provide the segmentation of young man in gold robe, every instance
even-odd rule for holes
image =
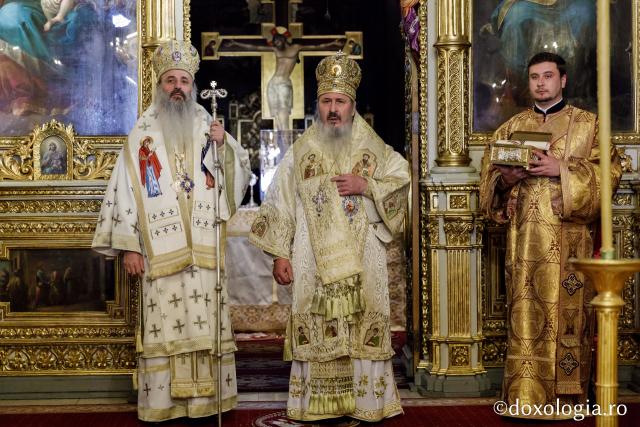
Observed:
[[[546,152],[536,150],[528,168],[491,165],[489,146],[485,151],[481,173],[480,194],[481,209],[487,217],[501,224],[508,224],[507,251],[505,264],[508,310],[508,344],[503,383],[503,399],[507,404],[532,405],[585,403],[589,386],[594,319],[589,304],[594,295],[593,286],[587,277],[570,267],[569,258],[592,258],[594,222],[600,214],[600,179],[599,160],[601,155],[612,156],[612,181],[616,187],[621,175],[621,167],[615,149],[608,153],[600,153],[597,137],[597,119],[594,114],[566,104],[562,94],[567,78],[564,60],[556,54],[544,52],[536,55],[528,63],[529,91],[535,103],[533,107],[512,117],[495,132],[494,140],[506,140],[516,131],[542,132],[551,134],[550,147]],[[553,414],[542,418],[560,418],[563,414]]]
[[[285,342],[285,360],[292,360],[287,413],[291,419],[307,421],[347,416],[367,421],[373,421],[403,413],[393,375],[388,282],[385,245],[402,227],[406,206],[409,174],[407,161],[379,138],[355,110],[356,90],[362,76],[357,63],[341,52],[322,60],[315,71],[318,82],[318,119],[287,152],[281,162],[252,228],[249,241],[274,257],[274,278],[281,285],[293,284],[292,309]],[[367,160],[366,168],[361,167],[364,156]]]

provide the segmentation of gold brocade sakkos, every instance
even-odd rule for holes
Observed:
[[[488,148],[483,161],[480,189],[481,209],[490,218],[499,223],[508,223],[507,254],[505,263],[509,326],[508,331],[508,345],[503,386],[503,398],[509,404],[516,403],[534,405],[561,402],[576,403],[585,401],[589,383],[594,320],[589,302],[595,294],[588,277],[570,267],[569,258],[590,258],[593,253],[593,223],[599,216],[600,207],[599,150],[597,142],[597,121],[595,115],[572,106],[565,106],[561,111],[545,116],[530,109],[513,117],[496,131],[494,139],[507,139],[515,131],[548,132],[552,134],[551,147],[547,154],[560,159],[560,177],[529,177],[504,190],[500,173],[488,161]],[[612,149],[612,181],[616,186],[622,174],[616,152]]]

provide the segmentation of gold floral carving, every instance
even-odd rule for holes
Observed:
[[[432,217],[428,223],[428,228],[429,242],[431,246],[437,246],[439,243],[439,221],[437,217]]]
[[[628,193],[620,194],[622,193],[616,193],[613,198],[613,202],[615,205],[622,206],[631,206],[632,204],[632,195]]]
[[[467,33],[467,24],[464,17],[468,16],[469,2],[461,0],[439,0],[439,9],[448,11],[448,16],[442,16],[438,26],[438,40],[435,45],[437,52],[437,103],[438,157],[435,162],[440,166],[468,166],[471,161],[468,154],[469,112],[464,103],[468,102],[469,90],[469,49],[470,45]]]
[[[445,221],[444,228],[446,236],[447,244],[456,246],[463,245],[469,245],[471,240],[471,233],[473,230],[473,222],[462,220],[458,218],[451,219],[447,218]]]
[[[625,173],[632,173],[633,171],[633,164],[631,156],[630,156],[625,153],[625,149],[621,147],[617,148],[618,155],[619,155],[622,167],[622,172]]]
[[[498,366],[503,365],[506,359],[506,351],[507,349],[506,336],[486,336],[482,348],[482,361],[485,366]]]
[[[192,30],[191,30],[190,7],[190,0],[183,0],[183,40],[191,42],[191,34]]]
[[[32,221],[30,222],[4,222],[0,223],[0,236],[9,234],[18,235],[67,234],[92,234],[95,230],[95,221],[89,222],[85,221],[69,222]]]
[[[33,175],[33,163],[32,150],[33,142],[30,138],[22,142],[17,137],[10,142],[15,142],[7,149],[0,148],[0,180],[29,180]]]
[[[418,12],[419,16],[420,29],[419,36],[419,56],[420,60],[419,69],[419,91],[420,95],[419,104],[420,149],[420,179],[423,180],[427,178],[429,161],[428,154],[428,141],[427,137],[428,133],[427,110],[427,96],[428,86],[427,67],[428,63],[427,48],[427,0],[420,0],[419,8]]]
[[[420,324],[421,334],[421,358],[427,360],[431,360],[431,354],[428,337],[431,332],[431,287],[429,263],[429,255],[430,253],[427,232],[429,220],[427,213],[428,209],[428,193],[425,191],[420,191],[420,251],[419,255],[420,263],[420,292],[421,302],[419,314],[421,320]]]
[[[468,345],[450,345],[450,355],[451,365],[454,367],[470,367],[470,353]]]
[[[83,140],[76,140],[74,144],[73,171],[73,178],[78,180],[89,179],[109,179],[117,158],[117,153],[112,151],[108,152],[97,152],[88,139]]]
[[[76,213],[91,212],[98,213],[102,204],[100,200],[12,200],[10,201],[0,201],[0,213],[10,213],[14,214],[23,213]]]
[[[17,374],[22,375],[26,374],[67,373],[83,373],[116,372],[129,371],[135,368],[136,364],[135,348],[131,345],[114,343],[110,344],[92,345],[54,344],[39,346],[28,346],[12,345],[0,347],[0,371],[5,375]]]
[[[634,362],[636,363],[640,361],[640,343],[637,337],[630,334],[620,334],[618,341],[618,359],[625,362]]]
[[[453,194],[449,196],[449,209],[455,209],[457,210],[468,209],[468,199],[467,195],[463,195]]]

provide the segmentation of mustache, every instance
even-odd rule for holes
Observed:
[[[331,118],[341,119],[340,115],[336,112],[329,112],[327,119],[333,119]]]
[[[186,99],[186,95],[180,88],[176,88],[170,93],[170,97],[172,97],[177,94],[181,95],[183,99]]]

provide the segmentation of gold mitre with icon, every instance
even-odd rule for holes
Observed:
[[[179,69],[188,72],[195,79],[195,74],[199,68],[200,59],[197,50],[188,42],[175,40],[171,40],[161,44],[155,51],[152,58],[153,69],[158,78],[168,70]]]
[[[361,80],[361,70],[357,62],[351,59],[343,52],[339,51],[335,55],[326,57],[319,63],[316,69],[316,76],[318,84],[317,95],[318,97],[326,93],[331,92],[341,93],[349,96],[352,100],[356,100],[356,92]]]
[[[549,150],[552,137],[552,133],[529,131],[515,131],[510,135],[508,140],[498,140],[492,143],[490,147],[490,160],[493,165],[514,166],[519,166],[528,169],[530,160],[536,157],[533,150],[539,150],[545,152]]]

